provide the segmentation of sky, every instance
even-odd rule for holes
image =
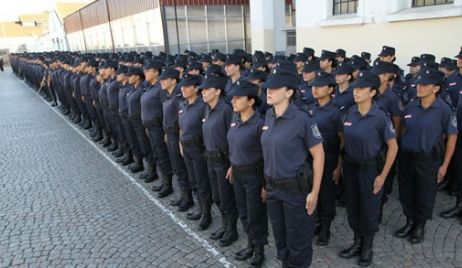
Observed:
[[[15,21],[18,19],[18,15],[20,14],[41,13],[45,11],[49,10],[53,8],[55,2],[81,2],[78,0],[0,0],[0,21]],[[89,2],[88,0],[84,0],[84,2]]]

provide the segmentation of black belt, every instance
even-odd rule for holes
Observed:
[[[229,163],[228,157],[222,151],[216,150],[218,151],[205,151],[205,153],[204,154],[207,161],[207,162],[219,164],[225,164]]]
[[[263,162],[260,162],[260,163],[249,165],[234,165],[232,166],[233,172],[237,173],[241,175],[248,175],[259,174],[262,172],[263,168]]]
[[[433,161],[434,159],[434,157],[430,154],[421,153],[409,152],[403,152],[401,153],[408,157],[412,159],[412,160],[419,161],[426,161],[430,160]]]
[[[298,190],[304,193],[309,193],[311,190],[308,181],[305,181],[299,176],[291,178],[287,178],[281,179],[275,178],[265,175],[266,184],[270,186],[275,189],[292,190]]]
[[[374,158],[366,159],[356,159],[346,156],[343,160],[349,164],[359,167],[376,166],[378,163],[378,157]]]
[[[179,128],[177,127],[167,127],[169,128],[164,128],[164,133],[169,134],[178,135],[179,133]]]
[[[162,119],[159,117],[157,117],[151,120],[147,121],[145,121],[143,122],[143,126],[147,128],[158,127],[162,127]]]
[[[201,138],[197,137],[185,141],[181,141],[181,146],[182,144],[183,148],[198,147],[203,148],[203,142]]]
[[[128,112],[119,112],[120,117],[126,119],[130,118],[129,117]]]

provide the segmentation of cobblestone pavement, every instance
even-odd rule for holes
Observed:
[[[218,227],[219,221],[215,220],[209,230],[201,232],[180,213],[169,209],[169,199],[159,200],[150,191],[150,185],[139,182],[126,171],[113,163],[110,156],[99,145],[93,144],[86,139],[87,133],[72,126],[33,92],[7,69],[0,77],[0,267],[20,266],[25,267],[144,267],[221,267],[226,266],[247,267],[246,263],[235,261],[232,254],[245,245],[244,236],[231,247],[225,249],[208,239],[209,234]],[[394,194],[385,207],[384,221],[375,241],[374,267],[462,267],[462,227],[457,220],[443,220],[437,216],[428,224],[425,243],[413,245],[404,240],[394,238],[392,234],[404,221],[399,203]],[[337,216],[332,226],[332,238],[329,246],[321,248],[314,246],[313,267],[356,267],[356,260],[344,260],[337,257],[338,252],[351,244],[352,233],[348,227],[345,208],[337,208]],[[267,249],[266,267],[279,267],[272,238]],[[439,193],[434,215],[454,203],[453,198]],[[214,219],[218,219],[216,210]]]

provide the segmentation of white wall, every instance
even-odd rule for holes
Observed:
[[[439,59],[444,56],[454,57],[462,45],[462,0],[455,0],[455,4],[416,8],[411,8],[411,0],[359,0],[358,14],[332,16],[332,0],[296,0],[297,21],[297,50],[300,51],[306,46],[314,48],[318,55],[322,49],[334,50],[338,48],[344,48],[349,56],[367,51],[376,56],[380,51],[383,44],[396,47],[397,64],[404,68],[412,56],[417,56],[423,53],[432,53]]]

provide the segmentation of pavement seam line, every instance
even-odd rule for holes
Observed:
[[[171,210],[167,208],[140,184],[125,170],[121,167],[115,162],[103,151],[93,142],[87,138],[85,134],[79,129],[68,121],[68,119],[58,111],[52,108],[43,98],[39,96],[39,99],[43,102],[56,114],[85,140],[100,154],[112,165],[121,173],[134,185],[151,201],[160,209],[172,219],[174,223],[178,225],[187,234],[194,239],[198,243],[202,246],[218,261],[225,267],[235,267],[232,263],[227,260],[225,256],[212,246],[210,243],[195,232],[184,222],[175,215]],[[40,95],[34,90],[26,83],[22,80],[15,76],[16,80],[17,79],[26,86],[26,88],[37,96]]]

